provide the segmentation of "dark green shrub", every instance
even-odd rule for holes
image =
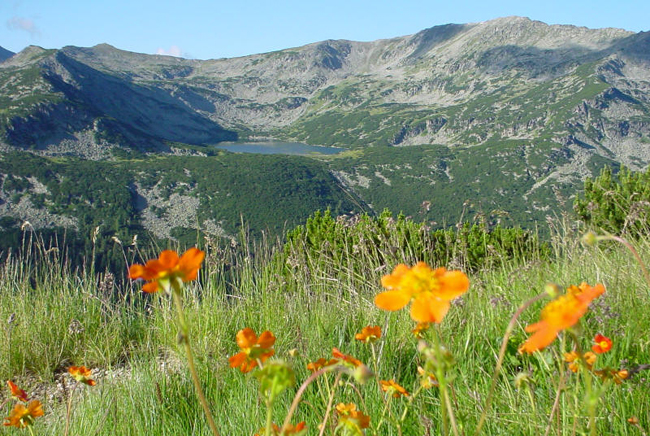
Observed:
[[[284,251],[285,256],[295,264],[299,261],[305,266],[316,262],[329,261],[334,265],[348,265],[352,268],[359,265],[376,269],[399,263],[412,264],[421,260],[433,266],[445,266],[470,270],[494,267],[510,261],[546,258],[550,252],[547,244],[540,243],[536,235],[519,228],[503,228],[499,226],[489,229],[483,224],[465,224],[455,229],[437,230],[433,231],[424,223],[417,223],[400,214],[395,219],[387,209],[375,218],[367,214],[333,217],[329,210],[315,213],[302,225],[288,233]],[[364,262],[354,262],[355,259],[364,259]]]
[[[577,198],[574,203],[574,210],[578,218],[590,227],[616,234],[636,235],[648,232],[648,219],[650,215],[650,168],[645,172],[634,172],[624,167],[615,175],[610,167],[604,167],[599,176],[594,179],[589,178],[585,181],[584,190],[584,198]]]

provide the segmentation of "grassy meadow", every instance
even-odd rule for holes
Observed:
[[[650,287],[632,253],[621,244],[607,240],[590,247],[579,243],[583,232],[565,223],[554,223],[550,242],[513,246],[480,239],[472,245],[450,231],[444,250],[423,260],[441,241],[430,241],[425,226],[384,216],[373,220],[326,221],[318,242],[309,231],[296,232],[286,243],[266,240],[252,242],[243,235],[237,242],[200,241],[206,254],[197,280],[186,283],[181,295],[197,372],[220,435],[262,435],[268,418],[281,426],[301,383],[313,374],[306,367],[320,358],[331,359],[333,347],[363,362],[374,374],[362,383],[349,374],[337,370],[321,375],[305,389],[291,423],[305,422],[307,435],[357,434],[400,435],[474,434],[483,413],[486,418],[480,434],[501,435],[645,434],[650,427],[650,385],[644,365],[650,362]],[[13,381],[41,404],[45,414],[26,429],[3,427],[0,433],[30,433],[40,435],[211,435],[188,369],[186,355],[179,343],[176,311],[169,295],[142,293],[141,282],[129,281],[127,271],[95,271],[91,258],[83,268],[71,268],[65,254],[25,230],[21,248],[3,255],[0,267],[0,319],[5,337],[0,343],[0,378]],[[470,290],[454,300],[445,319],[425,332],[420,342],[411,331],[415,325],[407,308],[392,312],[379,309],[373,300],[382,290],[381,279],[401,263],[410,266],[421,260],[468,274]],[[562,290],[582,282],[604,284],[606,292],[595,301],[573,329],[564,332],[543,350],[529,355],[517,351],[529,335],[523,328],[540,320],[540,310],[552,299],[543,297],[521,313],[505,346],[503,364],[491,396],[491,384],[507,325],[519,307],[554,283]],[[282,360],[294,371],[296,383],[275,399],[269,416],[257,369],[245,374],[229,365],[229,358],[240,351],[234,338],[246,326],[259,334],[268,329],[275,335],[274,354],[263,366]],[[619,384],[603,380],[582,366],[575,374],[562,357],[574,348],[574,334],[583,350],[590,350],[596,333],[612,338],[611,350],[597,356],[595,368],[627,369],[629,375]],[[334,408],[338,403],[351,404],[371,419],[367,428],[341,425],[346,421]],[[158,256],[158,249],[124,245],[125,264],[141,263]],[[438,386],[424,388],[417,367],[430,365],[445,379],[446,396]],[[95,387],[75,382],[66,369],[73,364],[92,368]],[[381,326],[381,337],[371,345],[354,339],[364,326]],[[380,390],[378,380],[394,380],[410,394],[395,397]],[[650,237],[629,240],[642,259],[650,260]],[[15,402],[7,401],[2,407],[3,417],[9,416]],[[0,401],[9,397],[9,389],[4,386]],[[477,261],[475,246],[484,247]]]

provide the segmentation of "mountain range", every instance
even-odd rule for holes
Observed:
[[[0,49],[0,172],[4,181],[0,193],[0,213],[17,221],[5,222],[5,228],[34,216],[41,227],[75,227],[103,225],[117,231],[126,224],[143,227],[161,237],[174,237],[167,228],[212,229],[219,235],[232,235],[239,226],[238,214],[262,227],[267,224],[255,209],[261,195],[270,200],[283,192],[284,210],[274,214],[273,228],[304,219],[306,194],[311,207],[331,207],[341,212],[394,210],[422,218],[438,226],[477,216],[531,227],[548,216],[568,210],[583,181],[606,165],[644,169],[650,161],[650,33],[609,28],[601,29],[546,24],[521,17],[507,17],[479,23],[436,26],[408,36],[369,42],[330,40],[274,52],[229,59],[195,60],[128,52],[103,44],[91,48],[67,47],[54,51],[31,46],[14,55]],[[124,176],[123,194],[133,209],[126,221],[110,226],[97,217],[88,218],[80,212],[83,201],[99,207],[86,197],[77,207],[62,207],[56,193],[80,161],[86,169],[111,167]],[[267,138],[347,148],[335,157],[306,158],[232,155],[212,147],[221,141],[252,140]],[[248,181],[237,162],[246,161],[250,171],[264,165],[266,195]],[[51,166],[47,176],[19,162],[26,154],[34,166]],[[171,214],[176,194],[186,205]],[[242,181],[237,187],[225,185],[231,176]],[[200,187],[214,182],[213,192]]]

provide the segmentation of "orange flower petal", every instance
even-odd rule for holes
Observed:
[[[443,268],[436,270],[436,275],[441,274],[438,278],[441,287],[436,291],[436,295],[442,299],[451,300],[465,293],[469,288],[470,283],[468,278],[462,271],[447,271]]]
[[[426,292],[418,295],[413,302],[411,308],[411,318],[420,323],[441,323],[450,308],[450,302],[435,297],[431,292]]]
[[[139,264],[135,264],[130,266],[129,271],[129,277],[130,279],[134,279],[143,278],[146,272],[146,270],[144,266]]]
[[[150,293],[154,293],[158,292],[160,288],[158,282],[154,281],[152,282],[146,283],[142,288],[143,292]]]
[[[526,352],[531,354],[546,347],[554,341],[560,331],[552,328],[546,324],[545,327],[543,321],[535,324],[540,326],[536,330],[536,332],[525,341],[519,349],[520,353]]]
[[[181,257],[178,264],[179,268],[183,273],[184,277],[183,278],[184,281],[192,281],[196,279],[200,266],[203,261],[206,253],[202,251],[195,247],[194,247],[187,250]]]
[[[406,306],[409,302],[411,298],[410,294],[400,291],[387,291],[377,295],[375,298],[375,305],[380,308],[385,310],[394,311],[399,310]]]
[[[404,264],[400,264],[396,266],[391,274],[383,276],[381,280],[382,286],[388,289],[398,288],[402,279],[405,274],[409,272],[409,267]]]
[[[229,364],[231,368],[239,367],[246,361],[247,357],[247,355],[243,352],[241,352],[234,355],[229,358]]]
[[[166,270],[170,270],[177,266],[179,262],[179,258],[177,253],[172,250],[164,250],[160,255],[158,261],[161,269]]]
[[[257,342],[257,336],[254,331],[250,328],[244,328],[237,333],[236,338],[236,342],[240,349],[244,349],[253,347]]]
[[[264,349],[269,348],[273,346],[276,340],[276,339],[272,332],[268,331],[264,331],[260,336],[258,340],[257,341],[257,345],[258,343],[259,347]]]

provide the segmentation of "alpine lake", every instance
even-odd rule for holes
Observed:
[[[331,155],[339,153],[345,150],[345,148],[309,145],[297,142],[266,141],[262,142],[221,142],[213,147],[237,153],[275,154],[312,156],[325,155]]]

